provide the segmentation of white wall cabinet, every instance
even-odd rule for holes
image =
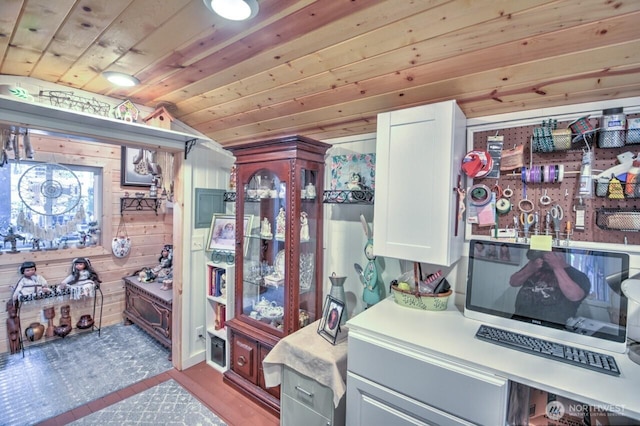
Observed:
[[[464,236],[464,223],[458,221],[457,186],[461,162],[465,154],[466,118],[454,100],[379,114],[377,122],[375,207],[374,212],[374,251],[376,255],[449,266],[456,262],[461,256]]]

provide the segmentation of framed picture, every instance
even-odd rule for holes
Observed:
[[[210,251],[235,252],[236,231],[235,226],[235,215],[214,214],[212,218],[208,244],[207,249]],[[245,215],[243,223],[243,235],[247,236],[251,229],[253,215]],[[245,244],[245,255],[248,248],[248,244]]]
[[[155,155],[155,151],[148,150],[143,148],[131,148],[123,146],[121,152],[121,186],[150,187],[153,179],[152,168],[157,166],[153,163]]]
[[[327,295],[324,304],[322,317],[318,327],[318,333],[331,343],[335,345],[340,329],[340,321],[344,311],[345,305],[342,301],[334,298],[330,295]]]
[[[337,155],[332,157],[331,172],[331,180],[330,182],[331,190],[350,190],[355,189],[366,190],[371,190],[375,189],[375,153],[370,153],[366,154],[353,154]],[[353,185],[359,186],[359,188],[354,188]]]

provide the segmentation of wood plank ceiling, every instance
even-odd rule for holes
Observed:
[[[241,142],[294,134],[323,139],[375,131],[376,114],[380,112],[455,98],[469,118],[549,106],[640,96],[640,1],[634,0],[516,0],[260,0],[260,14],[246,23],[227,21],[210,13],[201,0],[2,0],[0,4],[0,74],[32,77],[151,106],[166,105],[175,117],[226,147]],[[99,74],[106,70],[122,71],[138,77],[143,84],[131,89],[115,89]]]

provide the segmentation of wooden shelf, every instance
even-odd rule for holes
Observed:
[[[163,200],[159,198],[131,197],[122,197],[120,200],[120,204],[121,216],[124,211],[132,210],[135,211],[153,211],[158,215],[158,210]]]
[[[19,317],[20,311],[23,303],[39,300],[51,300],[51,303],[62,303],[71,300],[80,300],[73,298],[72,291],[73,285],[69,284],[66,288],[60,289],[56,286],[51,286],[51,293],[40,293],[26,297],[21,296],[18,300],[17,311]],[[82,296],[81,299],[89,298],[93,299],[93,307],[92,316],[94,323],[89,327],[84,329],[78,328],[76,324],[72,324],[72,329],[75,333],[82,332],[97,331],[99,337],[101,334],[101,328],[104,299],[102,291],[99,284],[94,284],[94,291],[92,296]],[[24,358],[25,350],[31,346],[62,338],[58,336],[44,336],[40,339],[33,341],[26,339],[21,335],[20,338],[20,350]],[[99,313],[96,318],[96,312],[99,307]],[[47,326],[47,322],[43,322],[43,325]]]
[[[323,203],[328,204],[374,204],[374,190],[327,190],[323,192]]]

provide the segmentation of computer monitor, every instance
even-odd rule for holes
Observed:
[[[626,351],[626,326],[627,298],[620,289],[622,281],[628,278],[629,264],[629,255],[625,253],[565,247],[553,247],[552,251],[533,250],[526,244],[488,240],[471,240],[469,245],[468,270],[464,316],[489,324],[564,343],[569,342],[621,353]]]

